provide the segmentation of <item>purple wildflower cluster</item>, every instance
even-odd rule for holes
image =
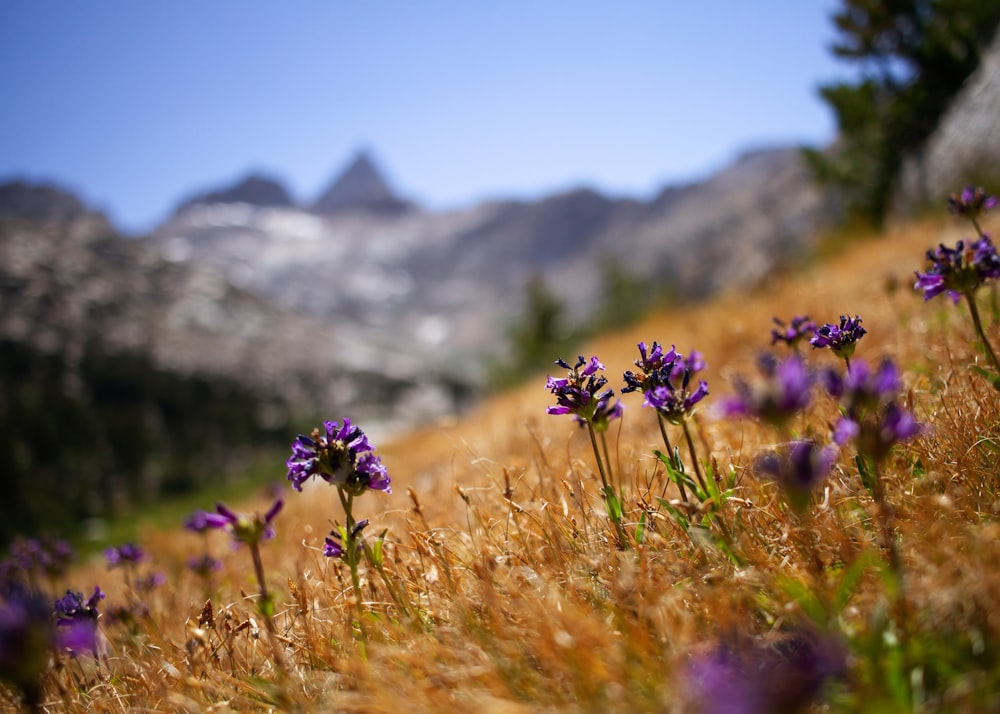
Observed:
[[[3,579],[22,576],[30,580],[36,575],[43,575],[53,579],[62,575],[77,556],[72,548],[66,541],[50,538],[27,538],[19,537],[14,539],[10,546],[10,554],[0,565],[0,569],[5,575]]]
[[[995,208],[998,204],[998,197],[987,195],[983,188],[970,186],[965,188],[959,193],[953,193],[949,196],[948,203],[949,212],[975,221],[984,212]]]
[[[855,350],[857,343],[867,332],[861,325],[861,318],[857,316],[853,318],[841,315],[839,324],[826,324],[816,329],[814,336],[809,340],[813,348],[829,348],[834,354],[842,359],[849,360]]]
[[[87,651],[96,654],[98,649],[97,634],[98,604],[106,595],[96,586],[89,598],[85,599],[82,593],[70,590],[54,604],[54,610],[58,635],[57,640],[60,646],[75,653]]]
[[[348,553],[345,542],[352,543],[355,549],[360,548],[361,542],[358,537],[363,529],[367,527],[369,523],[368,519],[364,519],[355,523],[349,534],[345,533],[340,530],[332,530],[327,538],[326,536],[323,552],[326,557],[337,558],[344,558]]]
[[[771,478],[777,482],[793,507],[800,512],[809,504],[813,491],[825,480],[838,455],[838,450],[832,445],[822,445],[810,440],[797,440],[789,443],[779,452],[770,452],[759,457],[754,466],[755,473]]]
[[[927,251],[927,268],[925,273],[916,272],[915,289],[923,291],[925,301],[944,293],[956,304],[963,295],[970,296],[988,280],[1000,278],[1000,258],[989,236],[985,235],[967,244],[965,240],[959,240],[953,249],[941,244],[936,249]]]
[[[137,545],[133,543],[126,543],[119,546],[114,546],[106,549],[104,553],[107,563],[110,568],[121,567],[133,567],[146,560],[148,555]]]
[[[726,417],[750,416],[779,427],[810,404],[813,379],[803,359],[797,353],[779,361],[772,355],[763,355],[758,360],[758,367],[764,379],[752,386],[740,378],[734,384],[737,394],[723,398],[718,409],[720,415]]]
[[[693,409],[709,393],[707,381],[701,379],[692,390],[691,385],[693,375],[705,369],[705,363],[700,353],[695,350],[686,358],[672,346],[669,351],[664,351],[660,345],[654,341],[648,351],[645,342],[638,343],[640,358],[634,362],[639,371],[626,371],[623,375],[626,385],[621,392],[641,391],[645,398],[642,406],[652,407],[670,423],[680,424],[689,416]]]
[[[892,360],[886,359],[874,371],[867,363],[860,361],[850,364],[844,376],[830,369],[822,373],[821,378],[830,394],[841,403],[843,415],[835,427],[834,442],[843,446],[853,441],[858,452],[872,459],[877,463],[884,459],[893,445],[920,435],[925,429],[911,414],[895,401],[902,386],[898,370]]]
[[[353,495],[359,495],[368,489],[391,493],[390,480],[388,473],[362,430],[352,424],[346,417],[341,425],[334,421],[324,421],[324,433],[315,428],[310,436],[299,435],[292,445],[292,454],[286,462],[287,476],[296,491],[301,491],[303,485],[310,477],[317,476]]]
[[[847,651],[840,641],[830,636],[810,631],[795,632],[775,644],[747,643],[717,647],[712,651],[694,659],[685,679],[690,689],[690,696],[699,702],[698,710],[707,714],[767,714],[804,711],[819,698],[823,685],[828,681],[843,678],[848,672]]]
[[[588,361],[581,355],[572,367],[561,358],[556,360],[555,364],[569,371],[565,378],[547,377],[546,388],[556,397],[557,405],[547,407],[547,413],[553,415],[571,414],[581,426],[590,424],[598,432],[606,431],[611,421],[622,416],[623,410],[620,400],[614,399],[614,392],[611,388],[605,389],[608,379],[599,373],[605,370],[604,365],[593,355]]]
[[[262,517],[258,512],[252,515],[242,515],[236,513],[222,503],[217,504],[215,513],[197,511],[186,519],[185,527],[194,532],[201,533],[208,529],[223,529],[230,533],[234,541],[255,547],[261,541],[273,538],[275,534],[272,523],[274,519],[283,507],[283,500],[277,499]]]
[[[787,325],[777,317],[773,317],[773,322],[779,327],[771,330],[771,345],[773,346],[779,342],[784,343],[790,347],[796,348],[800,342],[810,340],[815,334],[818,325],[806,315],[794,316]]]

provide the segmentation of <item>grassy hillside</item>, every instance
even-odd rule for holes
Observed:
[[[312,478],[301,494],[282,484],[283,509],[272,518],[276,538],[258,542],[267,598],[261,598],[249,546],[232,547],[223,532],[145,531],[140,542],[149,557],[136,565],[109,570],[102,560],[81,564],[48,587],[60,595],[68,586],[88,596],[97,584],[108,594],[98,605],[101,658],[60,653],[44,676],[40,700],[51,711],[144,709],[153,711],[264,710],[391,712],[663,711],[671,712],[896,711],[988,711],[1000,708],[1000,521],[1000,415],[997,392],[971,365],[980,362],[966,308],[940,297],[925,304],[911,286],[926,249],[971,233],[955,219],[907,225],[851,244],[831,257],[761,285],[754,294],[726,295],[706,305],[666,312],[593,342],[583,352],[599,356],[617,396],[641,341],[702,352],[710,393],[691,420],[692,444],[714,498],[697,502],[691,455],[679,425],[665,427],[686,472],[686,503],[653,450],[665,448],[655,414],[637,393],[622,395],[625,415],[607,430],[609,477],[623,509],[618,524],[610,518],[588,432],[567,416],[546,415],[545,373],[562,377],[565,370],[540,364],[538,378],[489,402],[457,423],[432,425],[375,447],[392,480],[392,494],[375,490],[347,500],[354,519],[368,518],[366,555],[352,557],[348,532],[344,557],[324,557],[324,537],[346,518],[336,488]],[[805,313],[821,324],[859,314],[867,331],[851,360],[873,365],[890,356],[903,373],[900,404],[926,426],[923,435],[897,444],[881,462],[880,477],[845,444],[801,511],[755,466],[759,453],[806,435],[827,444],[840,416],[835,400],[814,388],[812,402],[778,430],[751,419],[723,419],[716,412],[737,376],[756,381],[755,359],[770,346],[771,320]],[[184,563],[205,551],[222,561],[222,570],[200,579]],[[803,352],[810,367],[843,370],[843,360],[807,346]],[[988,335],[1000,337],[987,290],[979,291]],[[255,543],[262,523],[247,521],[240,534]],[[233,508],[264,514],[271,497]],[[2,695],[14,707],[17,685]]]

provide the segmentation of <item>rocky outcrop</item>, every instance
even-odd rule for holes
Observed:
[[[979,67],[967,81],[943,117],[938,127],[920,153],[906,157],[894,203],[895,213],[906,215],[933,202],[941,202],[949,194],[970,183],[985,184],[995,191],[1000,189],[1000,31],[984,54]]]

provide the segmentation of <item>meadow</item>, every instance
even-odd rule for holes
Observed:
[[[49,571],[28,556],[5,572],[9,594],[0,618],[0,703],[9,710],[61,711],[640,712],[979,712],[1000,710],[1000,415],[995,367],[970,316],[969,303],[914,290],[915,273],[928,271],[927,251],[997,227],[997,211],[972,221],[941,212],[876,234],[844,238],[823,257],[785,270],[751,292],[725,294],[708,303],[658,310],[632,327],[596,339],[560,364],[538,364],[539,375],[462,416],[373,445],[338,413],[311,435],[289,434],[289,463],[274,463],[276,486],[256,500],[206,508],[170,530],[146,528],[132,547]],[[994,276],[958,291],[972,296],[987,343],[1000,346]],[[31,624],[31,606],[14,607],[27,591],[48,597],[48,610]],[[809,316],[816,327],[784,333],[796,316]],[[944,287],[926,278],[923,291]]]

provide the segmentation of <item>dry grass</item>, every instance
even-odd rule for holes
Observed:
[[[709,304],[663,312],[630,329],[596,340],[585,352],[601,356],[614,387],[635,358],[639,340],[703,351],[713,399],[728,392],[732,376],[752,373],[754,357],[767,346],[771,317],[807,313],[821,323],[857,313],[868,330],[857,356],[872,361],[889,354],[904,368],[908,404],[934,431],[896,449],[885,472],[889,501],[895,509],[904,570],[902,597],[896,597],[873,524],[875,506],[860,482],[851,453],[844,453],[808,516],[800,519],[786,509],[774,487],[747,476],[746,466],[776,434],[751,422],[714,422],[705,409],[698,417],[699,448],[737,487],[717,516],[729,533],[738,564],[711,541],[695,542],[656,504],[665,476],[651,450],[662,447],[656,423],[637,395],[626,395],[626,417],[610,431],[614,466],[623,486],[629,531],[646,512],[645,539],[634,550],[618,551],[608,527],[589,441],[567,418],[545,416],[544,377],[500,396],[454,423],[431,426],[378,446],[393,479],[393,495],[367,494],[355,506],[356,515],[373,519],[368,537],[387,527],[385,577],[362,565],[364,619],[358,624],[347,565],[321,555],[323,537],[342,514],[334,492],[325,485],[285,494],[286,508],[276,521],[278,536],[262,548],[287,672],[278,670],[254,601],[255,584],[247,550],[232,550],[221,533],[206,543],[191,533],[146,532],[142,543],[169,583],[141,596],[124,588],[120,574],[94,562],[74,570],[66,584],[83,591],[98,583],[109,595],[102,605],[106,656],[99,660],[60,658],[45,680],[45,707],[52,711],[215,711],[273,709],[359,712],[710,711],[726,694],[700,691],[690,669],[724,643],[741,657],[744,674],[794,695],[802,659],[788,648],[810,633],[836,636],[848,652],[846,675],[826,691],[825,708],[842,711],[984,711],[1000,709],[1000,607],[994,603],[1000,588],[1000,412],[996,393],[967,366],[976,359],[966,314],[943,301],[926,304],[909,288],[925,248],[960,236],[952,223],[907,225],[746,294],[724,296]],[[209,587],[185,570],[183,561],[206,545],[227,564]],[[795,426],[801,432],[827,433],[836,411],[820,403]],[[149,611],[129,622],[113,621],[108,612],[141,599]],[[833,355],[816,352],[809,359],[834,366]],[[794,711],[786,698],[771,710]]]

